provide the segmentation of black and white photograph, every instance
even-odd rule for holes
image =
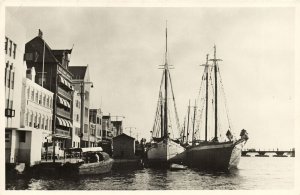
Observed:
[[[299,146],[299,116],[299,57],[299,2],[291,0],[284,3],[280,1],[266,1],[262,4],[219,4],[215,1],[210,4],[188,3],[181,1],[155,1],[157,3],[125,1],[118,4],[107,1],[100,3],[75,1],[71,3],[54,1],[3,2],[1,6],[1,60],[3,65],[0,76],[3,80],[1,109],[6,111],[0,128],[5,130],[1,136],[1,179],[3,194],[27,190],[43,192],[50,190],[67,193],[72,191],[101,193],[105,191],[129,192],[143,190],[166,192],[173,190],[199,190],[192,193],[214,190],[221,192],[229,190],[283,190],[284,194],[300,194],[297,186],[299,165],[296,152]]]

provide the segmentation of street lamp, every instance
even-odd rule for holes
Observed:
[[[84,97],[85,95],[84,86],[90,84],[92,89],[94,86],[93,87],[93,82],[78,81],[74,81],[71,83],[76,84],[80,84],[80,93],[77,94],[80,95],[81,101],[81,110],[80,127],[80,136],[79,134],[80,140],[80,144],[81,146],[83,136],[84,120],[83,121],[84,115],[84,102],[85,98]],[[90,143],[88,141],[88,147]]]

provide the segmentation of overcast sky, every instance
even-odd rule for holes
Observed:
[[[27,41],[37,36],[38,28],[42,30],[46,41],[52,49],[70,49],[74,43],[70,65],[75,66],[89,64],[91,81],[95,82],[91,94],[92,108],[98,108],[102,105],[103,112],[113,115],[125,115],[125,127],[135,127],[139,133],[139,138],[146,137],[148,141],[153,123],[162,71],[157,67],[164,63],[165,35],[165,21],[168,20],[169,56],[169,63],[175,66],[171,73],[180,121],[183,122],[189,99],[195,99],[199,90],[203,68],[198,65],[204,63],[206,53],[213,54],[213,45],[217,44],[217,57],[224,59],[220,64],[220,69],[227,99],[230,116],[234,129],[237,133],[244,128],[249,132],[250,139],[247,144],[246,148],[254,147],[267,149],[278,148],[288,149],[294,146],[294,54],[294,8],[160,8],[28,8],[20,7],[6,9],[23,24],[27,31],[22,33],[26,33]]]

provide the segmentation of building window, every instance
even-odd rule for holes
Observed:
[[[40,104],[42,104],[42,94],[40,94],[39,103]]]
[[[6,85],[4,86],[8,86],[6,87],[10,88],[10,81],[11,73],[10,69],[13,68],[9,65],[9,61],[7,61],[6,66],[5,79]]]
[[[11,89],[14,89],[14,81],[15,73],[13,72],[11,72]]]
[[[49,97],[47,97],[46,106],[49,107]]]
[[[89,100],[89,92],[87,91],[85,91],[85,100]]]
[[[37,124],[37,120],[38,122],[37,117],[38,117],[36,112],[34,120],[34,128],[36,128]]]
[[[14,44],[13,55],[14,60],[16,56],[16,48],[17,46],[14,42],[13,46]]]
[[[86,124],[84,124],[84,133],[87,133],[88,131],[88,125]]]
[[[41,115],[39,115],[38,122],[38,123],[37,127],[40,128],[41,126]]]
[[[50,118],[49,121],[49,130],[53,129],[52,128],[52,118]]]
[[[5,133],[5,142],[10,142],[10,134],[9,133]]]
[[[25,116],[25,120],[24,123],[25,121],[25,126],[28,126],[28,117],[29,113],[27,112],[26,112]]]
[[[49,107],[52,108],[52,100],[53,99],[49,98]]]
[[[76,114],[76,121],[79,122],[79,114]]]
[[[5,37],[5,54],[7,54],[8,48],[8,39],[9,38]]]
[[[27,99],[30,99],[30,88],[28,86],[27,93]]]
[[[85,107],[85,117],[88,117],[88,113],[89,111],[87,107]]]
[[[32,90],[31,93],[31,100],[34,101],[34,90]]]
[[[44,96],[43,99],[43,106],[45,106],[46,100],[46,96]]]
[[[43,115],[41,126],[41,129],[44,129],[44,124],[45,120]]]
[[[9,44],[10,42],[9,52],[9,56],[11,56],[12,52],[12,41],[10,39]]]
[[[9,61],[6,62],[5,73],[5,86],[9,85],[8,84],[8,80],[9,76],[8,78],[9,70],[8,69],[9,65]]]
[[[48,130],[48,117],[46,120],[45,126],[45,130]]]
[[[35,100],[38,104],[38,92],[36,92],[35,99]]]
[[[33,118],[33,114],[31,112],[29,119],[29,127],[33,126],[32,125]]]
[[[25,144],[26,140],[26,132],[24,131],[19,131],[19,142],[24,142]]]

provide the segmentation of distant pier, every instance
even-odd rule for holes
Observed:
[[[248,154],[255,154],[255,157],[271,157],[269,156],[278,157],[286,157],[290,156],[291,157],[295,157],[295,151],[294,149],[287,151],[289,150],[262,150],[248,149],[250,150],[246,150],[242,151],[242,156],[246,157],[250,157],[252,156]],[[275,155],[270,155],[273,154]]]

